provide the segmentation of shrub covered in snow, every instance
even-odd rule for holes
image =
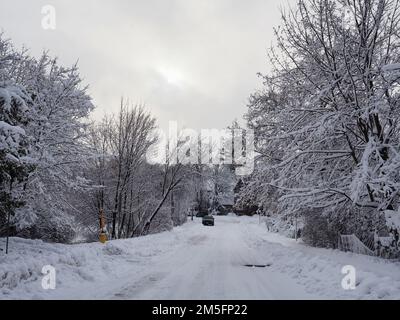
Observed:
[[[337,248],[337,243],[338,235],[330,225],[329,225],[327,217],[323,216],[320,212],[312,211],[305,215],[305,222],[304,227],[302,230],[302,238],[305,243],[315,247],[330,248]]]

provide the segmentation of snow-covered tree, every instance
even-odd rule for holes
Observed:
[[[261,170],[268,179],[259,181],[259,186],[276,189],[279,193],[280,210],[292,214],[308,208],[333,215],[344,208],[373,208],[378,216],[383,209],[398,209],[399,175],[400,170],[399,145],[399,113],[400,45],[399,33],[400,3],[394,0],[349,1],[313,0],[299,0],[296,8],[283,13],[281,27],[276,30],[277,46],[270,51],[270,59],[274,70],[268,75],[263,76],[265,89],[252,95],[247,116],[250,127],[255,130]]]
[[[9,226],[11,215],[15,218],[16,209],[20,208],[25,204],[23,200],[24,191],[29,175],[34,169],[34,160],[30,157],[31,149],[31,139],[27,134],[24,129],[30,120],[30,110],[33,106],[31,99],[26,91],[20,86],[3,83],[0,83],[0,226]],[[0,233],[4,233],[6,230],[2,229]]]
[[[15,104],[27,109],[25,117],[30,121],[22,120],[20,134],[24,133],[29,138],[30,152],[30,157],[34,164],[34,169],[30,173],[24,186],[23,199],[25,206],[19,210],[14,222],[15,226],[26,227],[31,224],[33,228],[24,230],[24,235],[39,237],[45,236],[50,240],[52,232],[71,223],[71,210],[66,200],[66,194],[71,190],[88,187],[86,181],[79,176],[80,169],[88,154],[83,140],[88,123],[88,117],[93,108],[90,97],[86,94],[87,88],[81,85],[81,81],[77,67],[65,68],[58,65],[57,60],[50,58],[46,52],[38,59],[32,58],[25,49],[19,52],[14,49],[10,42],[0,37],[0,83],[13,84],[12,94]],[[6,98],[4,108],[8,108],[10,99],[7,95],[2,95]],[[34,107],[24,107],[28,103]]]
[[[37,169],[31,177],[29,185],[30,191],[30,202],[37,212],[41,214],[43,222],[51,221],[60,226],[68,223],[64,213],[72,211],[66,201],[65,194],[74,190],[84,190],[89,187],[88,182],[79,175],[90,153],[83,140],[87,133],[88,118],[93,108],[90,97],[86,93],[87,88],[81,86],[81,80],[76,66],[65,68],[58,66],[56,60],[49,58],[45,53],[36,65],[35,81],[27,86],[35,93],[35,101],[38,106],[38,111],[34,114],[34,118],[27,130],[35,137],[36,156],[38,160]]]

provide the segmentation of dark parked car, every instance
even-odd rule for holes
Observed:
[[[215,220],[213,216],[209,215],[203,217],[202,222],[204,226],[214,226],[215,224]]]

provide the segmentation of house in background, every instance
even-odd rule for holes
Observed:
[[[235,198],[233,190],[231,192],[227,192],[219,196],[219,200],[218,215],[228,215],[229,213],[233,213],[234,211]]]
[[[254,205],[248,205],[240,204],[239,201],[239,195],[241,191],[245,186],[245,181],[241,178],[240,178],[235,187],[233,191],[234,191],[234,213],[240,216],[244,216],[244,215],[248,216],[252,216],[256,214],[258,210],[258,206]]]

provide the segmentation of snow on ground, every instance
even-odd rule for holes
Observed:
[[[218,299],[400,299],[400,264],[375,258],[330,250],[312,248],[275,234],[268,233],[264,225],[260,225],[258,218],[238,217],[216,217],[216,227],[203,227],[199,218],[171,231],[136,239],[115,241],[103,246],[99,243],[72,245],[48,244],[41,242],[13,238],[10,243],[11,253],[7,256],[0,252],[0,299],[197,299],[201,300]],[[344,275],[340,272],[345,265],[353,265],[357,271],[357,290],[347,292],[340,286]],[[46,264],[56,267],[57,285],[56,290],[44,290],[41,285],[42,277],[41,270]],[[247,265],[269,265],[265,268],[249,268]],[[4,248],[4,238],[0,245]]]

